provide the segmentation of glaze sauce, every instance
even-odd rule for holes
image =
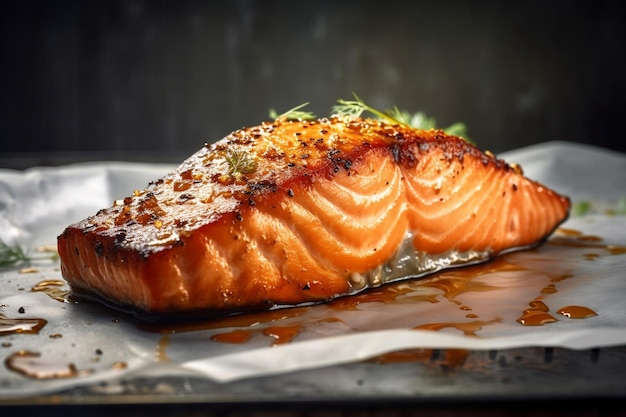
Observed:
[[[83,377],[93,372],[88,370],[83,371],[77,369],[73,363],[60,363],[56,358],[48,360],[42,357],[40,353],[30,351],[20,350],[7,357],[5,361],[5,366],[10,370],[32,379],[54,379]]]
[[[45,280],[38,283],[30,289],[33,292],[40,292],[44,293],[49,296],[53,299],[60,302],[66,303],[70,303],[70,299],[71,291],[69,287],[65,281],[61,280]]]
[[[366,362],[376,363],[380,365],[416,362],[427,363],[437,366],[446,366],[452,368],[460,367],[464,364],[470,352],[464,349],[445,349],[442,354],[438,350],[432,349],[407,349],[388,353],[374,357]]]
[[[8,335],[21,333],[26,334],[38,334],[43,327],[47,324],[46,320],[38,318],[10,318],[0,315],[0,336],[4,336]]]
[[[568,305],[570,306],[565,306],[558,309],[557,313],[569,318],[575,319],[579,319],[591,317],[598,315],[596,312],[587,307],[574,305]]]

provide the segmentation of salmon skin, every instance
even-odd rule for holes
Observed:
[[[397,280],[418,277],[444,268],[485,261],[503,252],[528,248],[541,243],[569,214],[570,200],[523,176],[521,169],[440,130],[418,130],[370,119],[333,117],[311,121],[278,121],[236,131],[214,144],[206,145],[169,174],[90,217],[67,227],[57,240],[62,274],[75,293],[97,298],[115,306],[149,315],[220,314],[325,301]]]

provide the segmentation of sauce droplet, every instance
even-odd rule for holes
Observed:
[[[128,368],[128,364],[125,362],[116,362],[111,365],[111,369],[114,370],[124,370]]]
[[[169,358],[167,354],[167,348],[170,344],[171,340],[170,335],[166,333],[162,333],[161,337],[158,344],[155,354],[155,358],[157,362],[169,362]]]
[[[294,325],[290,326],[272,326],[264,329],[263,332],[264,335],[271,337],[275,339],[273,345],[283,344],[288,343],[294,339],[298,335],[300,331],[300,325]]]
[[[539,291],[543,294],[552,294],[557,292],[557,290],[554,284],[550,284]]]
[[[11,355],[5,360],[5,364],[8,369],[29,378],[38,379],[56,379],[82,377],[92,373],[91,370],[79,371],[73,363],[65,364],[61,363],[57,360],[47,360],[41,357],[41,353],[21,350]]]
[[[621,255],[626,254],[626,247],[616,246],[612,245],[608,245],[607,248],[612,255]]]
[[[31,288],[31,292],[42,292],[49,296],[53,299],[65,303],[69,303],[69,298],[71,291],[69,287],[65,281],[59,280],[45,280],[38,283]]]
[[[204,321],[177,322],[152,325],[144,323],[137,323],[143,330],[162,333],[178,333],[236,327],[254,327],[264,323],[268,323],[297,317],[311,310],[311,306],[301,307],[285,308],[255,312],[245,313],[211,319]]]
[[[19,333],[32,334],[38,334],[41,329],[47,324],[47,321],[43,319],[32,318],[18,319],[12,319],[0,315],[0,336]]]
[[[537,326],[558,321],[553,316],[546,312],[535,310],[530,309],[525,311],[523,315],[516,320],[523,325],[530,326]]]
[[[579,319],[597,316],[597,313],[589,308],[582,306],[571,305],[569,306],[565,306],[557,310],[557,313],[569,318],[575,319]]]
[[[424,324],[414,327],[414,329],[419,330],[429,330],[438,331],[445,328],[453,328],[462,332],[466,336],[477,336],[476,332],[482,329],[484,326],[501,322],[500,318],[488,321],[476,321],[461,323],[444,322],[438,323],[432,323]]]
[[[529,305],[532,310],[544,312],[548,312],[549,310],[548,306],[542,301],[538,300],[534,300],[529,303]]]
[[[401,363],[421,361],[429,360],[432,356],[432,349],[408,349],[406,350],[396,351],[383,354],[368,360],[368,362],[372,362],[380,364],[386,364]]]
[[[245,330],[234,330],[234,331],[222,333],[215,334],[211,336],[211,340],[221,343],[239,344],[246,343],[250,339],[251,335],[249,331]]]

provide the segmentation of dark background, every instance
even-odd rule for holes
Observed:
[[[2,1],[0,8],[0,152],[4,159],[36,154],[70,155],[95,152],[118,159],[177,160],[240,127],[257,124],[266,118],[270,106],[282,111],[309,100],[317,115],[327,115],[336,98],[349,98],[354,91],[369,103],[382,109],[396,105],[410,111],[422,110],[445,126],[460,120],[467,124],[470,136],[483,148],[498,152],[548,140],[584,142],[626,152],[624,129],[626,101],[626,15],[621,1],[349,1],[224,0],[220,1],[56,1]]]

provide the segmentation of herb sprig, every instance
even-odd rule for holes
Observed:
[[[416,129],[427,130],[436,128],[436,121],[433,117],[428,117],[422,112],[417,112],[413,114],[409,112],[401,110],[395,106],[391,109],[383,111],[377,109],[365,103],[360,97],[353,93],[355,100],[349,100],[339,99],[332,109],[333,114],[353,118],[359,117],[366,112],[371,114],[380,120],[393,124],[399,124],[407,127]],[[448,134],[461,137],[472,144],[473,142],[468,136],[465,124],[461,123],[455,123],[442,130]]]
[[[0,240],[0,266],[4,267],[14,265],[23,262],[29,261],[30,259],[26,254],[23,249],[19,246],[10,246],[4,242],[5,241]]]
[[[579,217],[591,214],[603,213],[608,216],[613,216],[626,215],[626,197],[622,197],[617,200],[616,204],[603,202],[593,202],[586,200],[577,201],[572,204],[571,215],[574,217]]]
[[[239,151],[231,149],[227,149],[225,157],[225,160],[228,166],[228,175],[235,177],[247,174],[253,173],[257,167],[256,162],[250,153],[243,151]]]
[[[394,114],[390,111],[384,112],[376,109],[368,105],[359,97],[353,93],[355,100],[347,100],[341,99],[337,100],[337,104],[332,107],[333,114],[340,116],[345,116],[353,118],[360,117],[364,112],[368,112],[380,119],[393,124],[401,124],[406,125],[406,123],[397,118],[398,114]]]
[[[272,108],[269,111],[269,117],[275,120],[312,120],[316,118],[316,116],[313,112],[303,111],[300,110],[310,104],[309,102],[305,102],[279,115],[276,110]]]
[[[38,252],[46,252],[46,255],[42,256],[36,256],[27,254],[19,245],[12,246],[0,239],[0,267],[4,267],[16,265],[21,263],[28,262],[38,259],[58,259],[58,254],[55,249],[52,249],[45,247]]]

